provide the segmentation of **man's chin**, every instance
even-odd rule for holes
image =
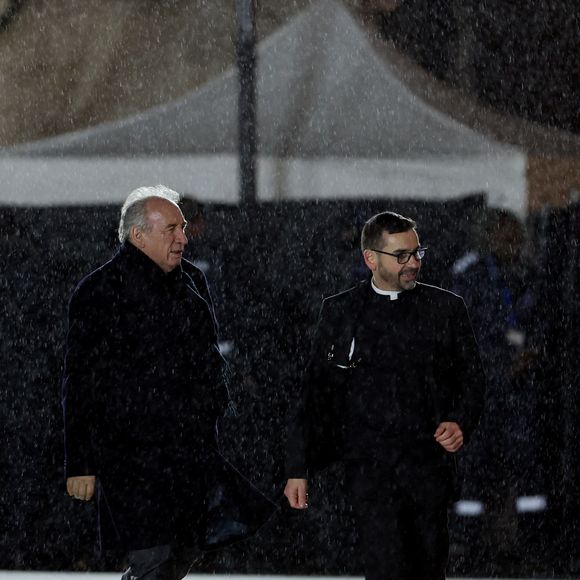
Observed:
[[[400,280],[400,286],[403,291],[410,290],[414,289],[416,285],[417,281],[416,279],[412,279],[410,280]]]
[[[171,253],[169,260],[170,263],[176,266],[180,264],[182,259],[183,254],[182,253],[178,253],[174,252],[176,253]]]
[[[169,272],[173,270],[178,267],[181,263],[181,257],[178,259],[173,259],[167,264],[166,271]]]

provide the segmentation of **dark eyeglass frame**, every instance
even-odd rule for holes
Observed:
[[[426,247],[420,247],[415,250],[411,252],[403,252],[396,254],[370,248],[371,250],[381,254],[392,256],[397,258],[398,264],[405,264],[409,262],[412,256],[415,256],[416,259],[420,261],[424,258],[426,251],[430,248]]]

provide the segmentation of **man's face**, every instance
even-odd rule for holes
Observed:
[[[382,254],[372,250],[364,250],[365,263],[373,273],[373,279],[376,286],[382,290],[395,291],[412,290],[415,286],[421,266],[421,262],[413,254],[406,264],[399,264],[396,256]],[[391,234],[383,232],[380,242],[373,250],[379,250],[393,254],[397,254],[416,251],[420,246],[419,239],[416,231],[413,229],[406,232]]]
[[[184,248],[187,243],[187,238],[184,232],[186,223],[182,213],[178,206],[167,200],[159,198],[151,198],[146,204],[149,227],[147,231],[135,230],[132,236],[132,242],[167,274],[180,264]]]

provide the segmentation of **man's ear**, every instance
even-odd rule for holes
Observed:
[[[145,243],[142,230],[136,226],[133,226],[130,231],[130,240],[133,244],[139,248],[144,248]]]
[[[363,252],[363,258],[366,265],[370,270],[374,272],[377,268],[376,255],[372,250],[366,249]]]

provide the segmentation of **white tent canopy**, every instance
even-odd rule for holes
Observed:
[[[473,191],[487,191],[490,205],[509,208],[522,215],[526,210],[526,157],[520,150],[497,143],[442,114],[418,98],[399,78],[395,68],[377,54],[367,35],[346,8],[336,0],[322,0],[262,42],[258,48],[257,96],[258,124],[258,195],[261,200],[318,198],[322,199],[385,198],[451,199]],[[239,200],[237,128],[238,77],[234,68],[200,89],[175,102],[144,112],[131,118],[17,147],[0,155],[1,203],[20,205],[94,204],[122,201],[128,191],[142,184],[164,183],[180,191],[195,194],[200,200],[235,203]]]

